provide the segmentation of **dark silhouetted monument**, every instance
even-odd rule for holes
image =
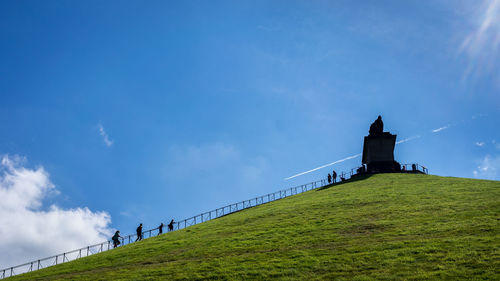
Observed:
[[[394,160],[394,150],[397,136],[387,132],[383,132],[383,124],[381,116],[380,116],[370,125],[369,135],[364,137],[364,144],[363,149],[362,162],[366,167],[366,172],[371,173],[398,172],[401,170],[400,164]]]

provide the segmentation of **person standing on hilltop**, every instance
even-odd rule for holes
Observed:
[[[331,184],[332,178],[332,177],[329,173],[328,175],[328,184]]]
[[[333,169],[332,176],[333,183],[335,183],[336,182],[337,174]]]
[[[164,225],[162,222],[159,227],[159,231],[158,235],[162,234],[162,230]]]
[[[137,227],[136,231],[137,237],[136,241],[135,239],[136,242],[141,240],[143,239],[142,232],[142,223],[140,223],[139,227]]]

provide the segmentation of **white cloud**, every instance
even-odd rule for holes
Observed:
[[[479,147],[483,147],[485,143],[483,142],[475,142],[475,145]]]
[[[500,155],[494,156],[486,155],[480,162],[476,169],[473,172],[474,177],[479,178],[486,179],[499,180],[500,178]]]
[[[112,146],[113,142],[109,137],[104,128],[102,125],[103,124],[98,124],[100,134],[103,138],[103,140],[107,147],[108,147]]]
[[[432,133],[436,133],[444,130],[449,128],[450,126],[451,125],[448,125],[432,130]]]
[[[500,150],[500,143],[499,143],[494,140],[493,139],[491,143],[495,146],[495,148],[498,150]]]
[[[460,47],[459,51],[467,56],[469,63],[468,68],[464,74],[466,78],[472,74],[481,75],[487,72],[492,72],[497,74],[500,80],[500,66],[498,62],[500,59],[500,0],[485,0],[481,2],[474,2],[474,7],[478,7],[478,13],[470,17],[473,24],[473,29],[464,39]]]
[[[44,208],[43,199],[57,190],[49,178],[49,174],[42,167],[31,169],[23,167],[24,161],[18,157],[3,156],[0,165],[0,254],[0,268],[11,266],[71,250],[95,243],[107,240],[111,233],[108,226],[111,221],[110,216],[105,212],[92,212],[87,208],[63,209],[55,205]]]

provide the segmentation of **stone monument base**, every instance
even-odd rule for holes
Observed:
[[[367,164],[367,172],[370,173],[381,173],[396,172],[400,172],[401,170],[400,164],[396,161],[391,161],[393,162],[373,162],[369,164]]]
[[[396,172],[402,171],[401,170],[400,164],[394,160],[394,155],[393,153],[397,136],[393,135],[388,132],[384,132],[377,135],[369,135],[364,138],[363,155],[362,163],[366,165],[366,173],[373,173]]]

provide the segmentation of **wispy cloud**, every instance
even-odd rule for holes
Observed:
[[[495,140],[492,140],[491,143],[497,150],[500,150],[500,143]]]
[[[479,147],[483,147],[485,143],[483,142],[475,142],[475,145]]]
[[[433,130],[430,132],[435,133],[436,133],[444,130],[449,128],[450,126],[451,125],[447,125]]]
[[[107,147],[111,147],[113,145],[113,141],[110,139],[103,126],[99,123],[98,125],[100,134],[103,138],[103,140],[105,144]]]
[[[500,175],[499,170],[500,172],[500,155],[495,156],[487,155],[481,160],[480,160],[479,164],[475,170],[473,172],[474,177],[479,178],[497,180],[499,179]]]
[[[306,174],[320,169],[336,164],[352,159],[359,157],[362,154],[356,154],[333,162],[328,164],[326,164],[316,168],[303,172],[297,174],[286,178],[283,180],[287,180]]]
[[[498,62],[500,59],[500,0],[485,0],[474,6],[480,7],[477,14],[472,19],[474,26],[473,30],[465,37],[459,49],[459,52],[466,55],[469,61],[469,65],[464,74],[464,78],[468,78],[472,74],[482,75],[485,72],[493,72],[500,75],[500,66]]]

